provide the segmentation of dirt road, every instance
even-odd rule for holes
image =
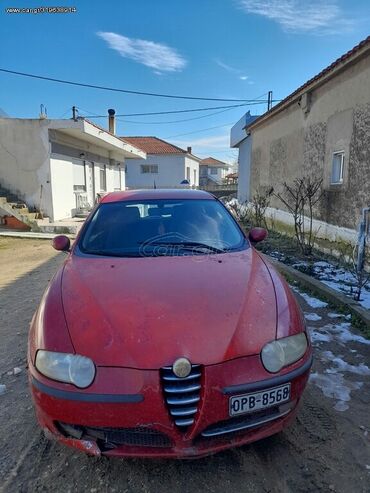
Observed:
[[[30,320],[47,282],[64,259],[64,254],[55,254],[47,241],[6,239],[0,238],[0,385],[6,385],[5,393],[0,394],[0,492],[145,492],[149,493],[218,492],[222,493],[259,492],[326,492],[361,493],[370,491],[370,341],[363,339],[358,331],[351,327],[350,319],[337,313],[318,300],[304,294],[297,293],[305,313],[315,346],[315,361],[312,374],[300,412],[294,424],[282,434],[254,444],[196,461],[113,460],[92,458],[45,439],[37,426],[28,390],[26,367],[27,334]],[[20,373],[14,375],[14,368],[21,368]]]

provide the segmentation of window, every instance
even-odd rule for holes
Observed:
[[[212,167],[211,169],[210,167],[210,174],[215,175],[219,174],[218,173],[218,169],[216,167]]]
[[[197,179],[197,174],[196,170],[193,170],[194,185],[196,185]]]
[[[73,189],[77,192],[86,191],[85,163],[81,161],[74,160],[72,161],[73,165]]]
[[[149,165],[145,164],[147,165],[141,165],[141,173],[144,174],[158,174],[158,165]]]
[[[190,184],[190,167],[186,167],[186,178]]]
[[[106,165],[104,165],[100,167],[100,190],[102,191],[106,191]]]
[[[333,153],[332,167],[331,180],[331,184],[339,184],[343,183],[344,169],[344,151],[339,151],[341,152],[337,152]]]

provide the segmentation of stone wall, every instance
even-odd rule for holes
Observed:
[[[315,218],[329,224],[355,230],[360,219],[362,208],[370,206],[370,54],[310,93],[310,106],[309,111],[304,110],[297,101],[250,130],[252,138],[251,197],[257,188],[268,188],[273,186],[276,192],[282,192],[284,182],[291,183],[297,178],[305,176],[317,177],[323,180],[321,199],[314,211]],[[344,151],[345,158],[343,183],[339,185],[331,185],[331,178],[333,152]],[[285,210],[282,202],[274,196],[270,207]]]

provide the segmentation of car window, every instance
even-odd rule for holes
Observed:
[[[79,245],[80,249],[85,253],[118,256],[165,256],[219,253],[246,248],[247,242],[234,220],[222,204],[215,200],[163,200],[127,201],[108,203],[102,203],[97,209],[92,219],[83,233]]]

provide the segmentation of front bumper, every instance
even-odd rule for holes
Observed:
[[[30,382],[38,419],[41,426],[49,436],[93,455],[188,458],[205,456],[224,449],[249,443],[279,432],[291,422],[297,411],[297,407],[307,382],[312,360],[311,349],[301,360],[273,377],[265,371],[258,356],[252,356],[202,368],[200,401],[193,425],[183,431],[177,427],[166,406],[159,371],[101,367],[97,369],[97,376],[91,387],[82,391],[70,385],[54,382],[44,377],[29,363]],[[269,389],[287,382],[291,383],[291,396],[289,402],[260,411],[237,417],[229,417],[229,396]]]

